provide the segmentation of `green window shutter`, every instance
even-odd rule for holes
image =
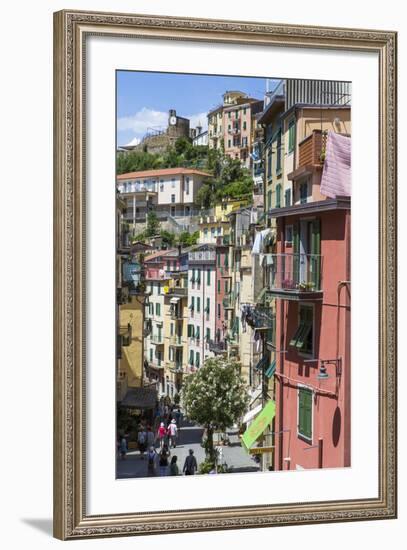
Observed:
[[[220,252],[217,252],[217,266],[220,267],[221,265],[221,256]]]
[[[160,308],[160,303],[156,303],[156,316],[160,316],[161,315]]]
[[[312,221],[311,238],[311,263],[310,261],[311,281],[314,286],[314,290],[320,290],[321,257],[320,259],[321,247],[320,222],[321,221],[317,219]]]
[[[293,120],[289,122],[288,137],[288,153],[290,153],[294,150],[295,132],[295,121]]]
[[[211,281],[211,271],[209,270],[207,270],[207,285],[210,285]]]
[[[206,328],[206,340],[209,341],[210,341],[210,328]]]
[[[201,272],[198,268],[196,277],[196,281],[199,285],[201,282]]]
[[[227,267],[229,266],[229,257],[228,253],[225,253],[224,260],[224,266]]]
[[[298,420],[299,418],[298,427],[298,433],[308,439],[312,440],[312,392],[309,390],[304,388],[300,388],[298,398],[299,399],[298,406]]]
[[[293,255],[294,253],[293,262],[293,282],[298,283],[300,279],[300,255],[299,257],[300,249],[300,242],[299,227],[299,223],[297,222],[293,224]]]
[[[218,279],[217,284],[217,288],[218,294],[221,290],[221,283],[220,279]]]
[[[190,350],[190,354],[189,361],[190,365],[193,365],[194,361],[194,351],[192,350]]]
[[[195,331],[195,337],[198,341],[200,338],[200,327],[198,326],[196,326]]]
[[[197,297],[196,308],[197,312],[200,312],[200,297]]]
[[[187,336],[190,337],[191,337],[191,326],[192,325],[188,324],[187,329]]]
[[[149,353],[150,358],[150,362],[154,361],[153,360],[153,350],[154,349],[150,348]]]
[[[272,207],[271,203],[272,199],[272,193],[270,189],[267,194],[267,203],[268,209],[271,209]]]
[[[207,298],[206,309],[206,313],[208,313],[209,315],[210,311],[210,300],[211,299]]]
[[[198,352],[196,352],[195,365],[197,367],[201,366],[200,365],[200,353]]]
[[[276,187],[276,208],[280,208],[281,206],[281,186],[279,183]]]

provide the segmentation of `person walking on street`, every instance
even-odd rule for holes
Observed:
[[[177,463],[177,457],[178,456],[174,455],[171,460],[170,469],[170,476],[175,476],[179,475],[179,471]]]
[[[166,476],[167,474],[168,466],[169,464],[168,460],[171,453],[170,452],[167,444],[164,444],[162,450],[160,451],[159,458],[160,476]]]
[[[194,453],[193,449],[189,449],[189,455],[186,457],[185,462],[183,468],[183,472],[187,475],[194,475],[197,470],[198,467],[196,459],[194,455]]]
[[[176,447],[177,431],[177,427],[175,419],[172,419],[169,425],[168,426],[167,432],[169,437],[169,446],[174,448]]]
[[[124,435],[123,435],[120,441],[120,445],[119,450],[120,448],[120,456],[123,461],[124,459],[125,461],[128,448],[127,450],[127,441]]]
[[[154,446],[151,446],[147,454],[147,476],[150,477],[156,476],[157,456],[158,456],[155,450]]]
[[[155,440],[155,436],[151,426],[147,426],[147,448],[149,449],[152,447],[154,447]]]
[[[138,438],[137,438],[140,455],[140,459],[144,459],[144,454],[146,450],[147,446],[147,433],[144,427],[145,426],[140,426],[140,429],[138,433]]]
[[[159,441],[160,447],[160,449],[161,451],[165,443],[165,439],[167,434],[167,431],[165,427],[164,422],[161,422],[157,432],[157,437]]]
[[[181,413],[179,406],[178,408],[175,412],[174,415],[176,422],[178,430],[180,429]]]

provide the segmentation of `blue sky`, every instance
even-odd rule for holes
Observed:
[[[212,108],[221,103],[223,93],[227,90],[239,90],[246,93],[255,98],[262,99],[266,88],[266,82],[265,78],[227,77],[162,73],[155,73],[128,71],[118,71],[117,76],[117,145],[124,145],[142,137],[148,128],[167,127],[168,109],[175,109],[177,114],[191,119],[191,126],[195,127],[200,121],[206,130],[207,124],[206,114]]]

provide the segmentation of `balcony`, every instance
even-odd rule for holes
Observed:
[[[130,324],[130,323],[125,326],[120,326],[119,333],[119,339],[121,346],[126,347],[130,346],[131,345],[132,337],[132,328]]]
[[[288,300],[321,300],[323,295],[322,282],[322,256],[314,254],[266,254],[267,269],[266,267],[268,287],[269,292],[272,296]]]
[[[181,347],[184,345],[184,341],[183,341],[181,336],[177,335],[173,336],[170,336],[169,341],[169,345],[173,347]]]
[[[232,310],[235,309],[235,298],[234,293],[230,293],[224,298],[223,299],[223,305],[224,309],[228,309]]]
[[[184,374],[188,371],[187,370],[183,368],[182,360],[175,359],[174,361],[170,361],[168,362],[168,366],[171,371],[172,372],[176,374]]]
[[[289,180],[296,180],[299,178],[310,174],[317,169],[322,169],[325,153],[327,134],[318,130],[313,130],[313,132],[299,143],[299,150],[298,161],[296,169],[287,175]]]
[[[215,264],[215,250],[201,250],[203,251],[198,250],[198,251],[189,252],[188,259],[190,264]]]
[[[232,273],[231,269],[227,266],[222,266],[224,267],[220,267],[220,273],[222,278],[230,278],[232,277]]]
[[[164,345],[164,338],[162,334],[154,334],[152,335],[151,336],[151,343],[157,345]]]
[[[179,297],[184,297],[188,296],[188,289],[183,287],[170,287],[168,291],[168,295],[170,296]]]
[[[226,353],[227,351],[227,345],[225,341],[221,341],[217,342],[212,340],[210,340],[208,344],[209,351],[218,354]]]
[[[229,235],[225,235],[223,236],[217,236],[216,239],[216,245],[221,246],[229,246],[230,244],[230,239]]]

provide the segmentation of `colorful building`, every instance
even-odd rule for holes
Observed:
[[[213,208],[201,211],[199,221],[199,243],[204,244],[215,244],[219,242],[219,238],[225,237],[222,242],[227,242],[229,234],[229,220],[228,215],[233,211],[245,205],[251,201],[245,200],[226,199],[220,203],[216,204]]]
[[[117,176],[117,187],[122,199],[126,201],[126,209],[124,213],[124,220],[128,222],[132,228],[142,229],[145,225],[148,212],[154,211],[160,221],[165,221],[170,218],[174,218],[185,224],[190,224],[191,217],[199,215],[199,209],[196,204],[198,191],[203,184],[211,178],[210,174],[196,169],[181,167],[131,172]]]
[[[209,245],[199,245],[188,253],[188,300],[189,304],[188,329],[188,349],[189,355],[188,359],[189,369],[192,372],[204,364],[204,360],[208,357],[213,356],[213,352],[209,348],[209,342],[215,337],[215,331],[216,283],[216,255],[215,246]]]

